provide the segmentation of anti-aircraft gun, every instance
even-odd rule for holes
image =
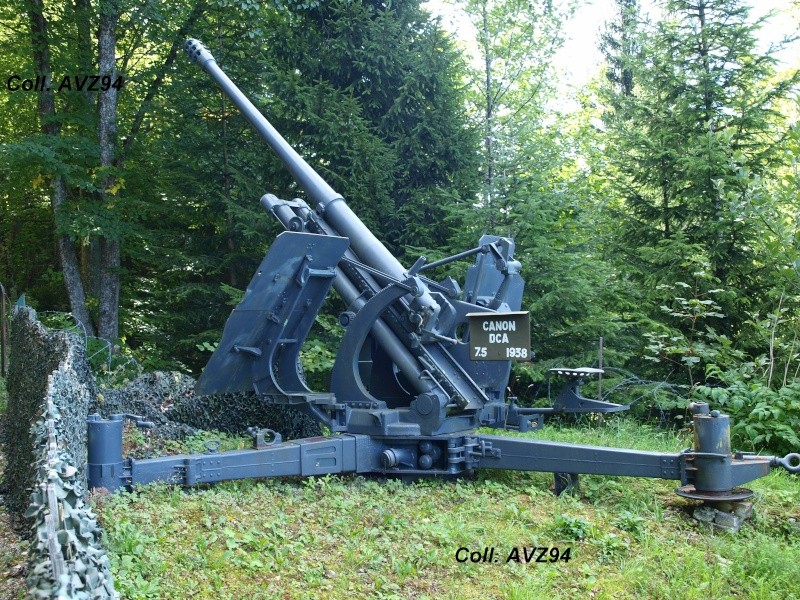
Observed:
[[[483,468],[554,472],[562,484],[581,473],[633,476],[680,480],[679,495],[707,501],[732,501],[747,498],[752,492],[739,486],[781,466],[792,472],[800,472],[800,453],[779,457],[730,452],[730,419],[702,403],[692,404],[695,446],[680,453],[663,453],[549,442],[476,433],[480,426],[526,431],[541,426],[544,414],[621,411],[628,407],[583,397],[578,389],[583,378],[602,372],[596,369],[556,369],[569,381],[550,408],[519,408],[506,395],[512,360],[531,358],[528,314],[521,311],[523,283],[511,238],[484,235],[476,248],[428,264],[423,256],[407,269],[363,224],[339,195],[301,158],[218,66],[210,52],[197,40],[187,40],[185,50],[219,85],[284,163],[314,205],[300,199],[284,200],[267,193],[260,204],[288,230],[276,238],[226,325],[223,336],[197,384],[196,393],[205,394],[254,390],[262,401],[298,408],[326,426],[333,435],[283,442],[279,434],[268,430],[254,431],[255,449],[211,454],[174,456],[138,461],[121,457],[122,414],[105,420],[93,415],[89,420],[89,480],[92,487],[120,488],[160,480],[186,485],[241,478],[357,472],[407,477],[458,476]],[[331,375],[329,392],[311,391],[306,384],[298,356],[331,285],[348,306],[339,319],[345,331]],[[451,278],[436,282],[423,274],[434,268],[473,256],[462,287]]]

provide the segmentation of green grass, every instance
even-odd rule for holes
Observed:
[[[6,389],[5,380],[4,378],[0,377],[0,415],[4,415],[6,413],[8,404],[8,394]]]
[[[232,482],[190,492],[164,486],[149,486],[131,494],[93,498],[105,530],[117,587],[125,598],[513,598],[800,598],[800,478],[779,471],[750,485],[756,492],[755,517],[736,535],[709,533],[691,518],[692,503],[673,495],[674,481],[582,476],[579,494],[557,498],[547,491],[553,480],[550,474],[486,471],[469,481],[422,481],[412,485],[352,476],[307,479]],[[691,445],[688,438],[634,425],[623,419],[612,419],[600,428],[552,429],[530,436],[554,440],[671,451]],[[505,561],[512,549],[533,546],[570,550],[570,561],[523,564]],[[457,563],[455,556],[461,546],[478,551],[494,546],[497,563]]]
[[[123,432],[123,452],[126,457],[131,456],[137,459],[158,456],[207,452],[212,448],[220,452],[252,448],[251,438],[220,432],[199,430],[195,433],[181,441],[159,438],[150,435],[148,431],[137,428],[131,423],[126,423]]]

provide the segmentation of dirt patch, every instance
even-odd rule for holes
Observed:
[[[15,600],[26,597],[27,589],[25,579],[27,572],[27,551],[28,545],[27,541],[20,537],[12,526],[11,519],[6,510],[4,495],[0,495],[0,600]],[[5,457],[0,451],[0,479],[2,478],[5,465]]]
[[[3,507],[3,511],[0,515],[0,600],[14,600],[25,597],[26,591],[25,577],[27,573],[27,558],[26,549],[27,545],[13,530],[9,522],[9,518]]]

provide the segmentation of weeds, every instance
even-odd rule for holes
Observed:
[[[708,597],[797,598],[800,578],[800,535],[792,531],[790,518],[800,522],[800,480],[779,472],[751,484],[756,492],[756,515],[737,536],[707,534],[691,519],[691,503],[674,495],[675,482],[629,478],[584,477],[577,496],[557,498],[548,492],[551,474],[484,472],[473,480],[419,482],[412,485],[353,476],[329,476],[306,479],[231,482],[188,492],[165,486],[148,486],[136,492],[94,499],[105,528],[119,589],[125,598],[343,598],[577,598],[703,598]],[[540,433],[549,439],[673,451],[690,445],[683,433],[663,435],[629,423],[612,421],[600,430],[551,430]],[[546,564],[506,562],[512,549],[533,547],[570,548],[570,560]],[[455,553],[461,547],[480,552],[494,547],[496,563],[457,562]]]
[[[555,517],[554,532],[558,539],[569,540],[584,540],[587,536],[596,534],[595,526],[583,519],[562,514]]]

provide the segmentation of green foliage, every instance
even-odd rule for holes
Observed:
[[[702,374],[702,366],[714,362],[728,361],[732,357],[741,358],[741,354],[731,349],[731,344],[727,337],[717,333],[715,327],[725,316],[715,298],[724,293],[720,288],[708,289],[708,284],[717,282],[708,272],[709,264],[701,261],[695,265],[694,280],[692,284],[677,280],[673,285],[661,284],[657,289],[672,297],[670,303],[660,305],[661,312],[668,315],[677,327],[668,333],[645,333],[648,342],[647,350],[650,355],[644,358],[657,362],[669,363],[672,371],[681,371],[680,375],[687,379],[690,387],[694,385],[698,368]]]
[[[328,379],[336,358],[336,350],[339,346],[344,332],[336,317],[329,312],[319,314],[311,331],[301,351],[301,362],[308,386],[313,390],[321,390],[328,389]],[[328,302],[329,307],[332,302]]]
[[[137,354],[120,340],[115,343],[95,337],[88,337],[70,313],[54,312],[46,312],[39,315],[41,323],[53,331],[62,331],[83,338],[85,343],[87,359],[98,384],[100,388],[113,387],[121,387],[127,384],[138,376],[142,374],[144,368],[137,358]]]
[[[252,448],[252,440],[249,436],[237,435],[221,431],[211,430],[198,430],[181,440],[160,437],[151,435],[149,431],[140,429],[130,424],[126,424],[123,433],[123,451],[125,456],[131,456],[135,458],[151,458],[156,455],[195,454],[213,452],[222,452]]]
[[[454,206],[449,219],[459,224],[449,246],[455,252],[474,245],[483,233],[514,237],[526,287],[522,309],[531,311],[532,343],[539,365],[514,368],[518,382],[515,392],[542,381],[541,371],[552,364],[584,364],[596,361],[598,337],[606,337],[613,361],[614,350],[627,334],[626,314],[608,307],[617,303],[625,284],[611,264],[604,263],[599,250],[594,211],[590,203],[576,145],[583,137],[575,122],[555,110],[558,94],[553,58],[563,42],[563,28],[575,5],[568,3],[557,6],[550,2],[480,1],[463,2],[465,11],[477,32],[477,59],[471,75],[471,108],[482,137],[481,154],[482,187],[474,200]]]
[[[118,592],[126,598],[147,599],[161,597],[158,575],[140,572],[144,557],[152,550],[153,544],[157,541],[156,537],[142,533],[129,521],[124,521],[106,524],[107,536],[114,541],[110,550],[116,554],[121,554],[125,557],[123,561],[113,569],[115,585]]]
[[[641,377],[664,382],[645,404],[673,411],[683,409],[688,398],[708,395],[708,391],[755,386],[764,399],[748,401],[749,410],[736,411],[736,442],[742,445],[767,444],[767,430],[796,427],[790,410],[781,409],[779,417],[752,409],[782,402],[771,396],[793,381],[796,367],[797,305],[796,275],[797,229],[790,205],[797,192],[797,127],[788,116],[796,113],[789,91],[799,78],[796,69],[776,72],[775,47],[759,52],[756,38],[764,22],[751,19],[744,3],[734,0],[712,3],[664,2],[664,17],[651,23],[641,18],[636,1],[618,0],[618,14],[603,35],[602,48],[608,60],[607,80],[586,95],[584,155],[589,167],[586,192],[596,198],[595,213],[600,250],[613,271],[621,274],[625,283],[600,312],[614,310],[622,317],[619,356]],[[786,448],[788,438],[776,431],[770,438],[768,449]]]
[[[206,341],[196,345],[196,349],[206,352],[212,353],[218,348],[218,343],[213,344]]]
[[[562,514],[555,516],[554,525],[554,532],[558,539],[569,540],[582,540],[588,537],[595,535],[596,530],[591,523],[583,519]]]
[[[718,384],[697,387],[696,397],[707,402],[712,406],[719,407],[732,417],[731,435],[734,447],[744,450],[755,450],[768,449],[780,455],[796,452],[800,444],[800,381],[793,381],[775,390],[755,375],[752,363],[733,371],[723,372],[713,364],[708,367],[707,376]]]
[[[758,54],[757,33],[763,23],[750,20],[747,7],[738,0],[711,3],[665,2],[665,17],[653,25],[637,21],[632,3],[623,1],[624,28],[617,31],[617,42],[623,37],[630,42],[610,48],[610,58],[632,78],[623,89],[617,84],[608,85],[602,93],[608,170],[604,174],[612,183],[612,190],[621,202],[614,244],[618,258],[629,263],[629,272],[639,270],[644,281],[661,280],[657,283],[688,281],[686,274],[675,273],[676,257],[688,254],[704,255],[709,271],[730,294],[717,300],[727,318],[723,333],[729,336],[736,333],[749,311],[763,299],[763,268],[767,257],[759,252],[761,237],[773,238],[774,223],[783,220],[782,209],[773,201],[769,218],[750,218],[751,211],[766,200],[753,192],[761,176],[785,163],[779,144],[788,121],[774,109],[798,80],[798,71],[776,74],[774,54]]]
[[[614,525],[621,530],[637,536],[641,534],[645,524],[645,519],[639,515],[626,510],[622,510],[613,521]]]
[[[199,453],[208,452],[210,448],[222,452],[230,450],[237,450],[252,447],[251,439],[222,432],[216,432],[198,431],[185,439],[178,446],[180,453]]]
[[[557,139],[558,123],[546,124],[545,105],[555,94],[552,60],[554,55],[563,43],[563,24],[571,16],[572,4],[556,6],[551,2],[468,0],[463,3],[465,13],[477,32],[477,56],[471,74],[471,109],[482,137],[481,152],[481,167],[483,183],[477,202],[470,202],[471,219],[464,219],[468,227],[499,235],[515,235],[520,224],[518,210],[520,206],[535,204],[538,195],[547,196],[547,183],[561,152]]]
[[[299,12],[275,32],[273,76],[276,94],[285,96],[287,116],[303,123],[302,145],[324,152],[331,164],[320,164],[323,177],[345,196],[361,219],[393,248],[422,241],[436,247],[447,239],[448,229],[442,227],[446,205],[466,196],[474,179],[476,139],[466,125],[460,82],[464,66],[445,34],[420,11],[417,1],[383,6],[369,2],[334,1]],[[286,122],[289,132],[298,126]]]
[[[799,575],[798,534],[787,523],[800,517],[798,478],[777,472],[755,482],[756,514],[737,536],[707,534],[690,516],[690,505],[674,496],[672,481],[583,476],[580,487],[606,485],[597,497],[556,497],[547,490],[553,479],[551,474],[484,471],[474,480],[423,480],[409,486],[398,481],[332,476],[304,479],[230,482],[187,493],[164,486],[148,486],[130,494],[95,497],[112,553],[112,571],[125,597],[145,597],[151,586],[157,586],[161,597],[247,597],[261,594],[306,597],[407,597],[410,591],[428,598],[544,597],[567,598],[590,596],[624,598],[697,596],[698,586],[715,597],[746,596],[756,588],[762,597],[791,597]],[[675,452],[689,443],[689,438],[638,426],[630,420],[613,418],[601,427],[547,429],[536,433],[536,438]],[[505,562],[512,549],[535,546],[570,548],[570,560],[544,564]],[[462,546],[478,552],[494,546],[497,564],[457,563],[455,553]]]
[[[44,182],[40,175],[40,170],[35,166],[25,167],[12,163],[7,146],[0,146],[0,181],[4,182],[5,197],[0,199],[0,279],[10,297],[16,299],[21,293],[27,293],[32,303],[39,307],[63,309],[67,306],[63,298],[63,283],[54,250],[55,246],[49,203],[44,196]],[[7,196],[13,193],[17,194],[18,202],[11,201]]]

